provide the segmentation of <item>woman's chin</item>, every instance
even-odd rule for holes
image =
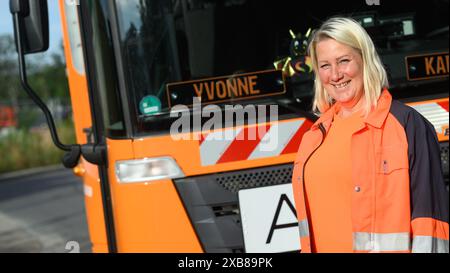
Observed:
[[[343,104],[348,104],[353,102],[355,97],[353,96],[347,95],[343,95],[341,96],[337,96],[335,99],[335,101],[340,103]]]

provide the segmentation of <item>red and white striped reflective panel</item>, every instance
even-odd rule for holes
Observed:
[[[449,125],[449,101],[434,102],[431,102],[422,104],[418,104],[410,105],[412,107],[416,110],[433,124],[437,133],[443,133],[443,128]]]
[[[313,123],[305,119],[297,119],[294,120],[274,122],[270,124],[259,125],[242,128],[231,128],[202,135],[199,142],[200,147],[201,166],[208,166],[223,163],[272,157],[297,152],[303,134],[311,127]]]

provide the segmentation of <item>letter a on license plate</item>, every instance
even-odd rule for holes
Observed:
[[[292,186],[290,183],[280,185],[243,190],[239,191],[239,202],[245,247],[246,253],[270,253],[296,251],[300,250],[299,231],[298,224],[294,204]]]

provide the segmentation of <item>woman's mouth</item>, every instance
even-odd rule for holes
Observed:
[[[346,87],[350,82],[351,80],[344,82],[340,84],[334,84],[332,85],[338,89],[341,89]]]

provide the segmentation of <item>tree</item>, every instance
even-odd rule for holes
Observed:
[[[15,113],[19,120],[19,127],[27,127],[32,125],[37,117],[43,116],[41,112],[34,104],[23,89],[20,84],[18,64],[18,58],[13,37],[6,35],[0,36],[0,103],[8,105],[13,107]],[[50,53],[50,58],[48,53],[28,55],[26,57],[28,79],[30,85],[43,101],[53,101],[56,99],[67,103],[69,100],[69,89],[65,69],[65,64],[63,56],[62,43],[59,52]]]
[[[19,88],[17,56],[15,49],[14,39],[8,35],[1,35],[0,40],[0,101],[10,104],[17,110],[19,98]]]

